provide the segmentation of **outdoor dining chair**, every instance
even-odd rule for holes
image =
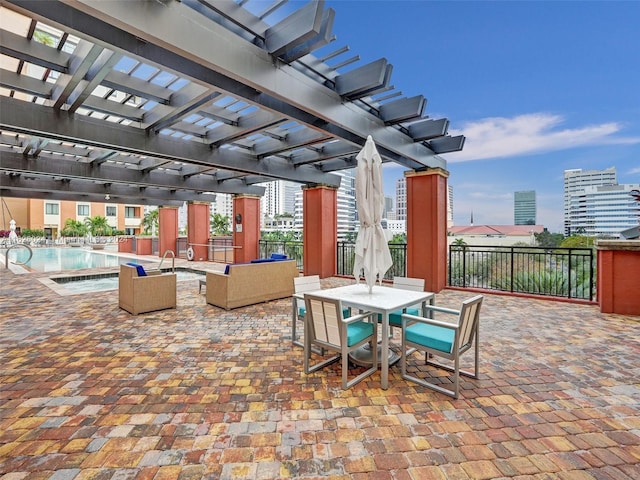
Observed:
[[[349,381],[348,379],[349,353],[367,343],[376,341],[377,335],[377,322],[373,320],[371,311],[344,318],[341,301],[328,299],[312,294],[305,294],[304,298],[306,307],[304,343],[304,373],[308,374],[323,368],[328,365],[342,359],[342,388],[346,390],[377,371],[377,349],[373,349],[373,361],[372,366]],[[338,354],[313,365],[309,365],[314,347],[321,349],[321,351],[332,352]]]
[[[395,276],[393,280],[393,288],[422,292],[424,291],[425,279],[404,277]],[[415,305],[402,310],[394,311],[389,314],[389,327],[390,336],[392,336],[392,327],[401,328],[402,326],[402,314],[406,313],[417,316],[421,315],[420,305]],[[378,322],[382,321],[382,316],[378,315]]]
[[[320,290],[322,288],[319,275],[307,275],[307,276],[294,277],[294,294],[303,294]],[[298,340],[297,328],[298,322],[304,322],[306,310],[304,298],[294,298],[294,311],[292,317],[292,344],[302,347],[304,346],[303,342]],[[343,316],[348,317],[350,314],[350,308],[343,308]]]
[[[439,312],[458,316],[455,322],[447,322],[425,317],[408,314],[402,314],[402,345],[401,370],[402,378],[458,399],[459,393],[459,374],[478,379],[479,347],[479,329],[480,309],[483,299],[483,295],[478,295],[463,302],[460,310],[427,305],[426,309],[431,312]],[[424,379],[407,373],[407,351],[408,347],[425,352],[425,364],[444,369],[453,373],[454,390],[428,382]],[[473,347],[475,355],[472,373],[460,369],[460,356]],[[453,361],[453,368],[432,360],[433,357],[440,357]]]

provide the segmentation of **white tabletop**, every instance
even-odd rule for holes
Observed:
[[[401,289],[385,286],[375,285],[370,294],[368,286],[364,283],[360,283],[317,291],[311,293],[330,299],[339,300],[348,306],[359,308],[365,310],[377,312],[385,314],[432,299],[434,295],[432,292],[421,292]]]

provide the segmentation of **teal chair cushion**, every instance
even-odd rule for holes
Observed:
[[[397,327],[401,327],[402,318],[401,317],[403,313],[411,314],[412,315],[419,316],[421,313],[419,309],[415,308],[407,308],[405,312],[401,310],[394,311],[389,314],[389,325]],[[378,322],[382,322],[382,315],[378,313]]]
[[[374,331],[374,327],[372,323],[362,321],[358,321],[351,324],[347,325],[347,345],[350,346],[354,345],[372,335]]]
[[[402,326],[402,318],[403,310],[398,310],[389,314],[389,323],[391,326],[400,327]],[[417,316],[421,313],[419,309],[415,308],[407,308],[405,313]],[[379,317],[379,321],[383,321],[380,315]]]
[[[299,318],[303,319],[305,315],[306,311],[306,307],[302,306],[298,308],[298,314]],[[350,312],[349,308],[343,308],[343,316],[344,318],[348,318],[350,316]]]
[[[437,326],[418,323],[414,323],[406,328],[406,339],[410,342],[447,353],[452,352],[455,334],[454,330]]]

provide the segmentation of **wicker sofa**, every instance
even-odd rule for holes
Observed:
[[[146,276],[139,276],[137,267],[132,265],[121,265],[119,276],[119,307],[135,315],[148,312],[172,308],[176,308],[177,290],[177,275],[173,273],[162,273],[158,271],[146,272]]]
[[[206,289],[206,300],[209,304],[226,309],[231,309],[291,296],[293,292],[293,278],[299,276],[299,274],[295,260],[279,260],[259,263],[238,264],[228,265],[227,273],[215,272],[207,272]]]

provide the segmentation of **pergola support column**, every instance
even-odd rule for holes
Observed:
[[[210,223],[210,203],[206,202],[188,202],[187,207],[187,239],[188,247],[193,248],[193,260],[208,260],[208,246]]]
[[[602,313],[614,313],[624,315],[640,315],[640,291],[636,272],[640,272],[640,240],[597,240],[597,300]]]
[[[425,280],[425,291],[439,292],[446,287],[447,263],[447,185],[448,171],[438,168],[417,172],[405,172],[407,201],[407,273],[409,277],[421,278]]]
[[[159,234],[159,256],[162,257],[167,250],[171,250],[177,255],[178,220],[178,207],[166,206],[161,206],[158,210]]]
[[[304,241],[303,262],[305,275],[318,275],[322,278],[333,277],[336,273],[337,243],[337,188],[326,186],[304,186],[303,191],[303,235]]]
[[[238,247],[234,251],[234,258],[235,263],[245,263],[257,258],[259,254],[260,226],[260,197],[253,195],[237,195],[233,197],[233,246]]]

